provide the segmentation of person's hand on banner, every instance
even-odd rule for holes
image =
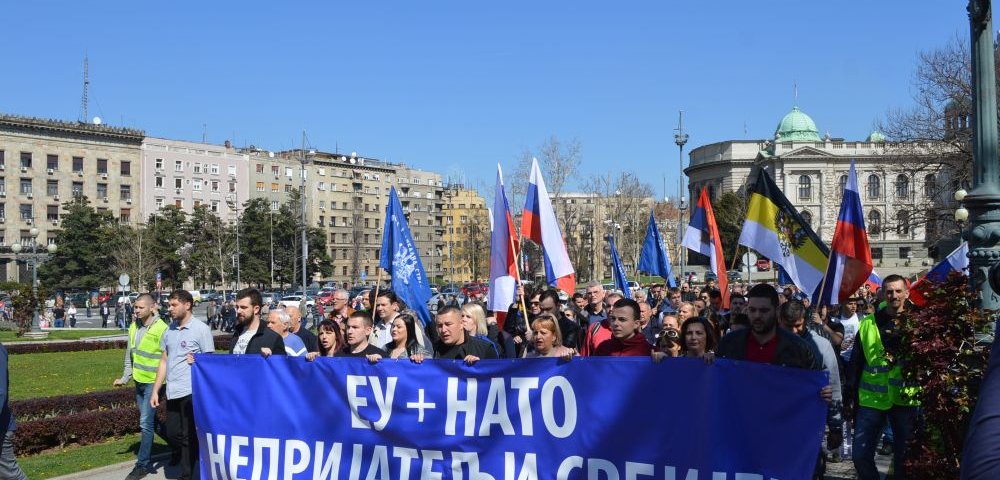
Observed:
[[[308,352],[305,357],[306,361],[312,362],[313,361],[319,356],[319,352]]]
[[[381,355],[377,354],[371,354],[365,356],[368,361],[373,364],[377,363],[382,359]]]
[[[820,394],[824,401],[828,404],[832,402],[833,395],[833,391],[831,386],[827,385],[821,389]]]
[[[415,363],[420,364],[422,363],[425,357],[423,354],[417,353],[410,356],[410,360]]]
[[[472,355],[467,355],[463,360],[467,365],[471,366],[473,365],[480,360],[480,358],[476,356]]]
[[[271,349],[266,347],[262,347],[260,353],[263,358],[267,358],[272,355],[272,351]]]
[[[193,365],[191,364],[195,363],[195,359],[192,353],[188,353],[185,358],[188,365]]]

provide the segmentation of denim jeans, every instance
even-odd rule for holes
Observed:
[[[143,383],[135,382],[135,396],[140,415],[140,424],[141,438],[136,465],[145,469],[149,469],[153,466],[150,460],[152,447],[157,424],[156,411],[150,404],[151,397],[154,393],[152,383]]]
[[[3,437],[0,446],[0,478],[12,480],[27,480],[26,476],[19,466],[14,455],[12,442],[14,434],[14,430],[8,430]]]
[[[880,478],[874,458],[877,445],[882,434],[884,424],[888,419],[893,431],[893,464],[894,478],[898,480],[907,479],[903,465],[903,461],[906,445],[913,435],[918,412],[917,407],[893,406],[888,410],[879,410],[858,405],[856,416],[852,458],[859,480],[876,480]]]

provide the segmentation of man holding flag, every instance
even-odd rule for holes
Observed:
[[[651,211],[644,241],[637,270],[646,273],[659,276],[665,279],[670,289],[676,288],[677,284],[672,274],[669,256],[668,256],[656,225],[655,220],[654,212]]]
[[[687,248],[710,258],[711,271],[717,274],[721,297],[721,309],[728,309],[730,294],[728,286],[728,279],[719,232],[707,191],[707,186],[701,192],[697,203],[691,215],[691,219],[683,240],[682,245]]]

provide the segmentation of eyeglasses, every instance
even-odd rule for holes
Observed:
[[[679,338],[679,332],[672,328],[665,328],[656,334],[654,338],[659,339],[664,336],[675,339]]]
[[[540,304],[541,303],[537,301],[533,301],[528,303],[532,306],[539,306]]]

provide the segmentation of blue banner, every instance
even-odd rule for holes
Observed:
[[[648,358],[577,358],[563,364],[554,359],[481,361],[470,367],[458,361],[428,360],[421,364],[386,359],[372,366],[364,359],[320,358],[311,363],[299,358],[199,354],[193,369],[194,404],[203,479],[401,479],[414,478],[505,480],[588,478],[633,480],[648,479],[810,479],[819,451],[827,410],[818,392],[827,382],[825,373],[722,360],[710,366],[693,359],[668,359],[656,365]]]

